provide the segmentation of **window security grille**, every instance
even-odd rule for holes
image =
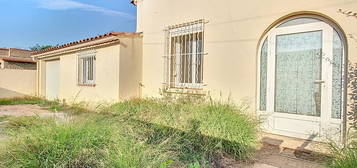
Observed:
[[[91,52],[87,52],[79,53],[78,56],[78,84],[81,85],[93,85],[95,84],[96,74],[95,76],[96,62],[96,53],[93,51],[89,51]]]
[[[199,20],[197,21],[191,22],[168,27],[165,31],[166,36],[165,49],[165,75],[165,85],[167,89],[172,88],[179,88],[186,89],[201,88],[203,85],[203,72],[204,50],[204,32],[205,20]]]

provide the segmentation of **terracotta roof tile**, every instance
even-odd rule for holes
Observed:
[[[36,63],[36,62],[29,58],[23,58],[9,57],[3,57],[1,58],[0,59],[2,60],[10,62],[14,62],[27,63]]]
[[[44,53],[61,49],[85,43],[101,39],[113,36],[122,37],[131,37],[141,35],[141,33],[137,33],[133,32],[134,33],[120,32],[111,32],[102,35],[98,35],[98,36],[85,39],[80,40],[73,42],[61,45],[54,47],[39,51],[32,52],[32,55],[36,55]]]

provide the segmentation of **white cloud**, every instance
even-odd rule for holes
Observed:
[[[38,7],[51,10],[63,10],[78,9],[82,10],[98,12],[106,14],[117,15],[130,19],[134,19],[135,17],[127,13],[109,9],[98,6],[88,4],[79,2],[72,0],[35,0],[37,1],[39,6]]]

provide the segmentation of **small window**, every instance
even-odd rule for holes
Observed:
[[[203,71],[204,49],[204,23],[203,19],[198,21],[192,22],[174,26],[170,26],[167,30],[166,51],[167,55],[166,64],[167,79],[166,80],[167,86],[170,88],[201,88],[203,83]]]
[[[82,53],[78,54],[78,84],[81,85],[95,85],[95,81],[96,77],[95,73],[96,65],[96,56],[95,52],[84,52],[86,53]]]

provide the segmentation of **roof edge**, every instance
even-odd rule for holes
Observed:
[[[44,50],[32,52],[31,54],[34,56],[50,52],[58,50],[63,49],[74,46],[91,42],[98,40],[103,39],[110,37],[136,37],[141,35],[143,33],[129,32],[112,32],[108,33],[85,39],[76,41],[74,42],[68,43],[58,46],[49,48]]]
[[[96,47],[112,44],[120,44],[120,42],[119,38],[115,37],[107,37],[109,38],[101,39],[100,39],[96,41],[92,41],[84,44],[80,44],[71,46],[68,47],[55,50],[31,56],[34,60],[37,60],[46,58],[53,57],[73,52],[90,49]]]
[[[4,57],[0,58],[1,60],[9,62],[13,62],[26,63],[32,63],[34,64],[37,63],[30,58],[29,59],[23,58],[9,57]]]

